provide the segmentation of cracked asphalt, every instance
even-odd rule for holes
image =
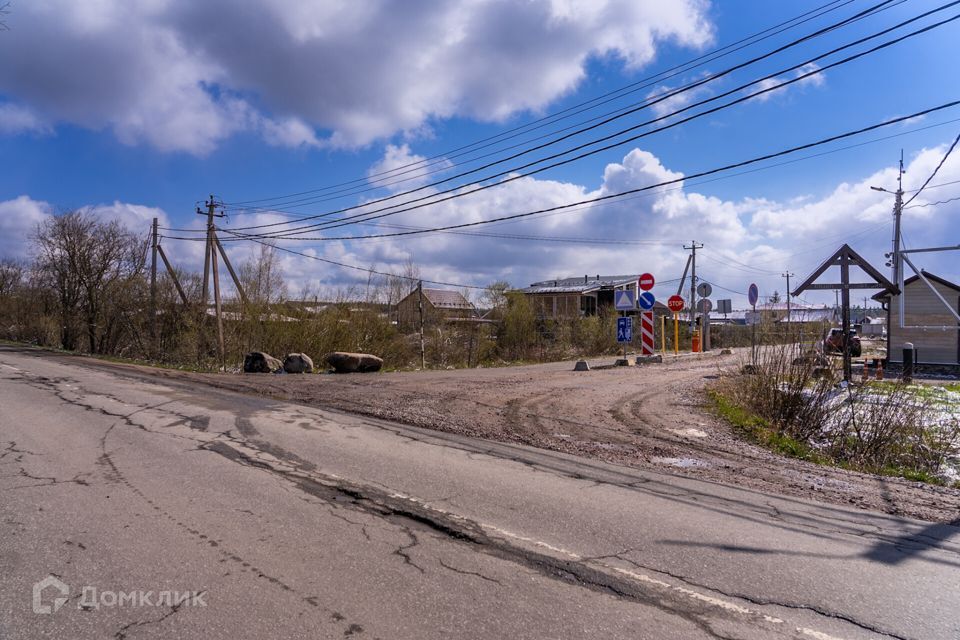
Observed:
[[[960,638],[960,521],[933,523],[583,458],[508,442],[495,442],[168,380],[152,382],[128,372],[18,348],[0,346],[0,638],[581,638]],[[66,584],[65,603],[50,614],[34,613],[33,584],[50,575]],[[114,602],[103,595],[135,592],[200,594],[200,602]],[[47,588],[37,602],[55,606],[55,588]],[[85,586],[102,596],[92,607]]]

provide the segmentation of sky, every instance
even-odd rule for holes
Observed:
[[[195,211],[211,195],[224,204],[220,235],[235,263],[252,258],[260,246],[234,234],[297,234],[269,241],[284,249],[280,260],[292,294],[308,291],[329,295],[366,284],[370,270],[397,274],[412,262],[425,279],[478,288],[503,279],[515,287],[558,277],[651,272],[660,300],[675,292],[692,241],[703,244],[697,255],[698,276],[714,284],[714,299],[728,297],[741,309],[751,281],[766,297],[802,280],[845,241],[881,270],[891,247],[892,211],[902,150],[906,200],[931,176],[960,132],[960,105],[822,145],[700,178],[691,176],[924,111],[960,99],[956,70],[960,19],[873,51],[869,49],[960,14],[960,7],[946,8],[886,34],[831,52],[945,5],[921,0],[778,2],[755,0],[528,0],[375,1],[225,0],[16,0],[8,6],[0,41],[0,258],[30,259],[30,235],[45,217],[80,207],[146,234],[154,216],[164,229],[162,243],[176,266],[200,272],[204,245],[194,240],[205,222]],[[960,244],[960,149],[903,212],[903,237],[909,248]],[[956,252],[915,255],[916,266],[960,283],[960,261]],[[459,231],[360,239],[369,236],[478,222]],[[494,223],[483,221],[598,199],[594,202]],[[832,291],[802,295],[810,303],[833,302]]]

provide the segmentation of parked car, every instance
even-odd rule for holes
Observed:
[[[832,328],[823,342],[824,353],[843,353],[844,341],[843,330],[839,328]],[[850,329],[850,352],[852,357],[860,357],[862,352],[861,340],[855,329]]]

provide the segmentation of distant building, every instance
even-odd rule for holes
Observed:
[[[889,361],[902,362],[903,343],[910,342],[914,344],[916,361],[922,364],[960,365],[960,325],[932,290],[915,274],[904,281],[904,315],[902,328],[899,315],[900,295],[878,294],[873,298],[883,303],[887,310],[887,340]],[[924,275],[952,308],[960,312],[960,286],[923,270]]]
[[[789,316],[786,302],[769,303],[757,304],[756,311],[748,310],[744,313],[745,324],[770,323],[818,323],[835,324],[840,322],[839,313],[835,308],[824,306],[814,306],[791,302]]]
[[[470,318],[477,318],[476,307],[458,291],[438,289],[423,288],[423,314],[425,324],[448,320]],[[398,325],[404,329],[409,329],[419,326],[420,319],[418,291],[415,289],[397,304],[397,317]]]
[[[597,315],[600,309],[607,307],[613,310],[615,291],[622,290],[632,291],[635,299],[638,288],[638,275],[587,276],[547,280],[534,283],[519,291],[528,297],[538,315],[545,318],[584,317]],[[669,313],[664,304],[657,302],[654,309],[658,313]]]

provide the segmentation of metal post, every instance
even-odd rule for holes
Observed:
[[[902,380],[906,383],[911,383],[913,378],[915,359],[915,352],[913,343],[907,342],[903,345],[903,367]]]
[[[679,352],[679,314],[674,312],[674,350],[676,356]]]
[[[751,361],[754,366],[756,366],[756,326],[757,322],[756,305],[752,305],[751,330]]]

